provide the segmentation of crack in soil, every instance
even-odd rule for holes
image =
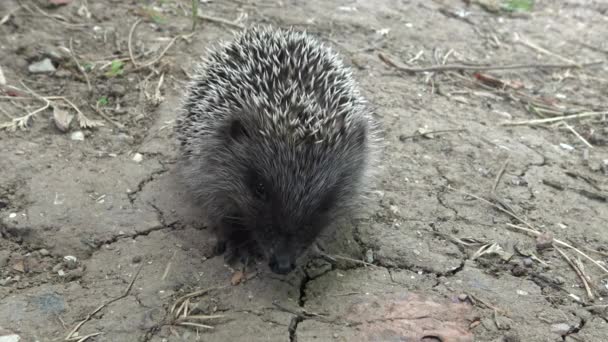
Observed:
[[[162,167],[160,170],[153,171],[152,173],[138,183],[137,188],[129,193],[127,195],[129,200],[132,205],[135,201],[139,192],[141,192],[146,185],[156,179],[156,177],[165,173],[169,171],[169,167],[168,169],[163,163],[159,161]]]
[[[579,319],[580,320],[578,325],[571,327],[571,329],[563,335],[562,336],[562,340],[565,341],[568,336],[574,335],[580,332],[586,324],[586,320],[580,317],[578,317]]]

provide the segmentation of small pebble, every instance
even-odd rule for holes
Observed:
[[[61,277],[65,276],[65,272],[61,269],[57,271],[57,274]]]
[[[524,258],[523,261],[523,265],[526,267],[532,267],[533,265],[533,260],[530,258]]]
[[[69,255],[68,256],[64,256],[64,263],[68,269],[72,270],[76,268],[78,265],[78,261],[76,257]]]
[[[122,97],[126,92],[126,88],[122,85],[118,84],[115,84],[111,86],[109,91],[112,96]]]
[[[391,212],[395,215],[398,215],[399,213],[399,208],[397,206],[393,205],[392,204],[389,208]]]
[[[72,77],[72,72],[68,70],[64,69],[59,69],[54,75],[55,77],[60,78],[68,78]]]
[[[72,281],[83,277],[84,273],[84,269],[82,268],[78,268],[68,272],[66,278],[68,281]]]
[[[570,330],[570,325],[569,325],[565,323],[560,323],[558,324],[553,324],[551,327],[551,331],[558,334],[563,335],[567,334]]]
[[[463,294],[458,295],[458,299],[461,301],[466,301],[468,297],[468,295],[463,293]]]
[[[50,255],[50,252],[46,249],[40,249],[39,252],[41,256],[46,256]]]
[[[76,141],[84,141],[84,133],[81,131],[76,131],[71,134],[70,139]]]
[[[56,69],[49,58],[46,58],[42,60],[41,61],[30,64],[28,67],[29,72],[34,73],[51,73],[56,71]]]
[[[519,277],[523,276],[527,274],[527,270],[523,267],[519,265],[516,265],[512,270],[512,274],[517,277]]]
[[[139,153],[135,153],[132,159],[134,162],[139,163],[143,160],[143,155]]]
[[[366,249],[365,258],[367,263],[373,263],[374,261],[374,255],[373,250],[369,249],[367,251]]]
[[[571,151],[575,149],[574,147],[568,144],[562,143],[561,142],[559,146],[563,149],[569,151]]]
[[[132,259],[132,263],[135,263],[136,264],[141,262],[142,258],[141,256],[134,256]]]

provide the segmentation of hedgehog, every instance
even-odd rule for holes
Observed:
[[[320,234],[338,219],[346,217],[369,185],[377,165],[381,143],[379,124],[367,100],[362,96],[351,71],[334,51],[307,32],[269,26],[254,26],[236,33],[230,41],[225,41],[210,49],[197,67],[183,98],[175,128],[179,152],[180,177],[198,205],[209,229],[213,230],[217,237],[215,252],[231,260],[265,259],[272,273],[284,275],[294,270],[297,262],[314,243]]]

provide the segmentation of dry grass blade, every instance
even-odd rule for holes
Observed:
[[[365,262],[365,261],[347,257],[336,255],[331,255],[324,252],[318,247],[315,244],[315,253],[318,253],[320,256],[330,260],[331,261],[336,262],[337,260],[341,260],[351,262],[362,265],[372,267],[377,267],[377,266],[371,263]]]
[[[507,166],[509,162],[509,159],[507,158],[501,167],[501,168],[495,179],[495,181],[493,185],[491,193],[495,195],[497,187],[505,172]]]
[[[221,287],[213,287],[196,291],[185,295],[181,297],[180,297],[175,301],[170,310],[170,313],[174,313],[176,309],[179,305],[181,309],[181,304],[186,300],[192,298],[204,295],[209,292],[215,290],[221,289],[227,287],[225,286]]]
[[[37,114],[45,110],[50,107],[51,103],[47,98],[41,96],[28,87],[21,81],[22,86],[33,96],[37,99],[46,102],[43,106],[25,115],[17,118],[13,118],[10,122],[0,124],[0,129],[8,129],[14,131],[18,129],[23,130],[27,129],[29,125],[30,120]]]
[[[190,315],[185,318],[189,319],[206,320],[212,319],[223,318],[226,316],[224,315]]]
[[[426,67],[409,67],[391,60],[389,57],[382,53],[379,53],[378,56],[384,63],[398,70],[411,73],[426,72],[451,71],[473,71],[496,70],[506,70],[529,69],[558,69],[579,68],[600,65],[604,63],[603,61],[599,61],[587,63],[565,64],[539,64],[535,63],[527,64],[500,65],[490,66],[479,66],[454,64],[450,65],[441,65]]]
[[[455,132],[465,132],[468,130],[466,129],[447,129],[445,130],[440,130],[424,132],[417,132],[416,134],[408,136],[399,136],[399,140],[402,141],[409,139],[413,139],[413,138],[429,136],[436,134],[450,133]]]
[[[519,42],[523,45],[528,47],[540,53],[551,56],[555,57],[567,63],[576,65],[578,64],[574,61],[570,59],[557,54],[539,46],[537,44],[533,43],[527,39],[520,37],[517,33],[515,36],[515,42]]]
[[[70,38],[69,43],[70,55],[72,59],[75,63],[78,69],[84,77],[87,84],[88,91],[92,93],[92,88],[89,77],[85,70],[81,65],[76,57],[76,55],[74,51],[72,42],[72,38]]]
[[[244,28],[244,26],[235,22],[224,19],[205,15],[200,12],[200,10],[197,10],[197,18],[211,22],[227,25],[235,28],[242,29]]]
[[[576,137],[584,143],[587,147],[592,148],[594,147],[583,137],[577,132],[574,128],[564,121],[563,124],[566,128],[570,130]]]
[[[561,255],[575,272],[579,277],[583,283],[584,286],[587,293],[588,298],[592,301],[594,300],[594,296],[589,285],[587,280],[581,269],[572,261],[568,255],[559,248],[555,246],[555,248]]]
[[[89,339],[90,338],[103,334],[100,332],[96,332],[98,333],[94,333],[83,336],[82,337],[78,336],[74,336],[73,339],[74,341],[79,342],[83,342]]]
[[[577,248],[569,244],[564,242],[557,239],[554,239],[553,241],[563,247],[569,248],[573,250],[582,256],[590,261],[598,267],[603,271],[608,274],[608,270],[597,261],[586,254]],[[530,233],[536,236],[543,234],[536,230],[518,226],[513,224],[507,223],[507,227],[508,226],[512,228]]]
[[[132,288],[134,283],[138,277],[142,268],[143,268],[144,264],[142,264],[138,269],[133,277],[133,278],[123,293],[123,294],[108,301],[102,304],[90,313],[72,329],[65,339],[67,341],[73,341],[76,336],[74,336],[82,326],[92,318],[92,316],[107,306],[111,304],[128,296]]]
[[[176,36],[170,40],[170,41],[160,54],[155,58],[150,61],[136,67],[134,70],[138,70],[152,66],[160,61],[167,52],[175,42],[178,38],[186,39],[192,35],[192,34],[188,35],[180,35]]]
[[[129,55],[130,59],[134,66],[135,67],[139,66],[138,65],[133,54],[132,45],[132,37],[137,26],[141,21],[141,19],[139,19],[135,21],[135,22],[132,26],[129,33],[128,38],[128,47]]]
[[[187,326],[191,326],[206,329],[214,329],[214,327],[197,323],[189,322],[179,322],[178,325]]]
[[[452,190],[481,201],[497,209],[498,210],[503,212],[530,228],[530,230],[535,231],[537,231],[533,226],[523,219],[521,218],[511,211],[507,210],[502,207],[483,198],[463,191],[455,189],[450,186],[447,186],[448,189]]]
[[[124,126],[121,124],[113,120],[108,116],[99,108],[92,105],[89,106],[96,112],[96,113],[107,121],[114,126],[119,129],[124,129]]]
[[[504,126],[531,125],[543,124],[561,121],[577,119],[582,118],[608,115],[608,111],[600,111],[598,112],[587,112],[576,114],[568,115],[564,115],[556,117],[541,119],[527,120],[521,121],[507,122],[501,124]]]

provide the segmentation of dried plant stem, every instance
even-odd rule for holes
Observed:
[[[122,299],[128,296],[132,288],[134,283],[138,277],[140,272],[144,265],[143,263],[138,269],[133,277],[133,278],[123,293],[123,294],[108,301],[99,306],[91,312],[81,321],[72,329],[65,339],[67,341],[73,341],[81,338],[78,336],[74,336],[82,326],[92,318],[92,316],[110,304]],[[95,335],[89,335],[90,337]]]
[[[608,274],[608,269],[607,269],[594,259],[590,257],[586,254],[575,247],[569,244],[554,238],[554,242],[563,247],[569,248],[573,250],[582,256],[590,261],[598,267],[603,271]],[[508,223],[507,224],[509,227],[527,232],[537,236],[543,234],[536,230],[523,227]]]
[[[128,41],[128,47],[129,57],[134,67],[137,67],[138,65],[133,54],[132,43],[132,38],[135,30],[137,26],[141,21],[141,19],[139,19],[134,22],[129,32]]]
[[[593,148],[593,146],[583,137],[572,127],[567,123],[563,121],[563,125],[568,129],[588,147],[591,148]]]
[[[381,52],[377,55],[384,63],[396,69],[410,73],[427,72],[450,71],[476,71],[499,70],[537,69],[558,69],[579,68],[599,65],[604,63],[603,61],[599,61],[587,63],[571,64],[542,64],[538,63],[505,65],[485,66],[461,65],[457,64],[447,65],[441,65],[426,67],[409,67],[399,63],[395,62]]]
[[[476,195],[465,192],[464,191],[455,189],[450,186],[447,186],[448,189],[458,192],[476,199],[481,201],[497,209],[498,210],[503,212],[527,226],[530,230],[538,232],[534,227],[522,218],[516,215],[516,214],[511,211],[507,210],[502,207],[483,198]]]
[[[74,51],[72,42],[72,38],[70,38],[69,43],[70,55],[72,59],[75,63],[78,69],[84,77],[87,84],[88,91],[92,93],[92,88],[90,80],[87,73],[86,72],[79,62]]]
[[[217,23],[222,24],[236,28],[241,29],[245,28],[244,27],[243,25],[224,19],[205,15],[200,13],[200,11],[197,11],[197,17],[204,20]]]
[[[560,116],[556,117],[542,119],[528,120],[522,121],[506,122],[501,125],[506,126],[529,125],[534,125],[568,120],[590,117],[608,115],[608,111],[602,111],[598,112],[585,112],[577,114],[567,115]]]
[[[559,248],[555,246],[555,248],[561,255],[575,272],[579,277],[583,283],[584,286],[587,293],[588,298],[592,301],[594,300],[594,296],[589,285],[587,280],[585,276],[576,264],[572,261],[568,255]]]

